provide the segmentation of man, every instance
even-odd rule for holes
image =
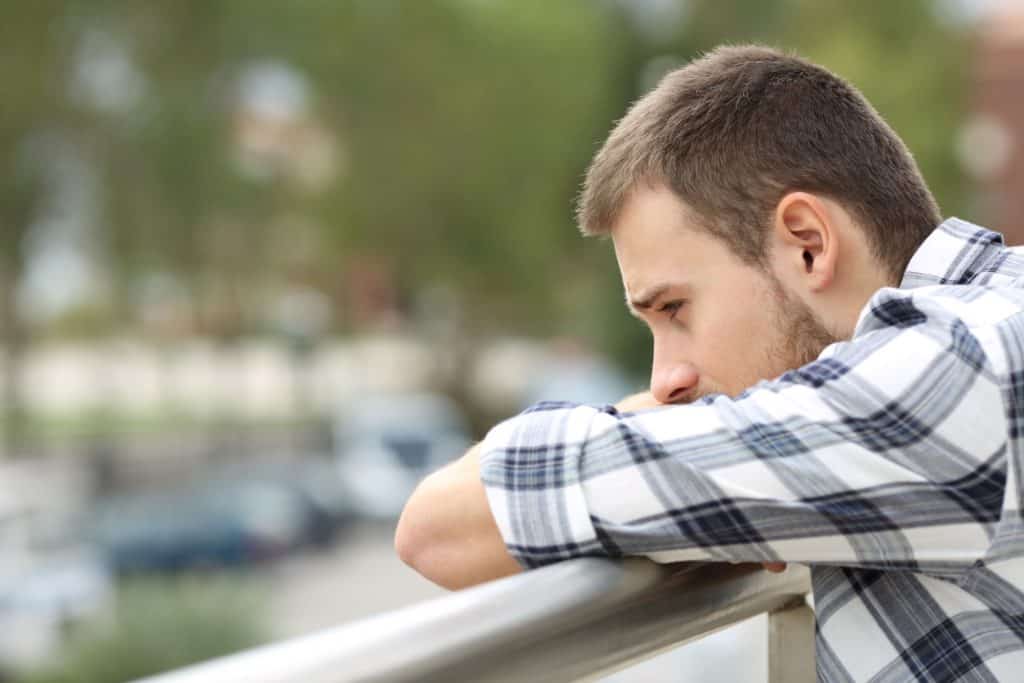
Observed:
[[[438,584],[459,587],[580,555],[644,555],[662,563],[688,560],[807,564],[811,567],[817,624],[817,668],[822,681],[1009,681],[1024,677],[1024,540],[1020,512],[1024,406],[1024,256],[1002,247],[1001,236],[953,218],[941,224],[938,209],[904,144],[853,87],[818,66],[766,48],[728,46],[671,73],[619,122],[588,171],[578,213],[584,233],[611,235],[630,310],[652,329],[654,347],[650,394],[614,408],[545,403],[497,427],[464,458],[425,480],[406,506],[395,540],[401,557]]]

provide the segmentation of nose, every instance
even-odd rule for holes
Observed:
[[[656,358],[652,370],[650,389],[653,396],[657,401],[665,404],[683,402],[692,399],[692,392],[697,386],[699,374],[692,364],[684,361],[669,361],[659,362]]]

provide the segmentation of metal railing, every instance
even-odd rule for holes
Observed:
[[[661,565],[637,558],[620,561],[586,558],[553,565],[321,632],[280,642],[146,679],[145,683],[304,683],[458,681],[502,682],[592,680],[762,612],[769,612],[769,682],[810,683],[816,679],[813,655],[813,614],[804,601],[809,584],[807,569],[793,565],[782,574],[771,574],[749,564]]]

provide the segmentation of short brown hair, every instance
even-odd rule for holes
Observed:
[[[763,46],[728,46],[719,48],[664,77],[655,89],[635,103],[618,123],[590,165],[576,211],[581,231],[586,235],[608,234],[631,190],[640,183],[665,184],[693,209],[700,226],[725,242],[749,264],[766,265],[767,224],[779,200],[789,191],[799,190],[824,195],[842,204],[864,229],[872,252],[898,283],[914,251],[941,220],[939,209],[906,146],[854,86],[823,68],[791,55]]]

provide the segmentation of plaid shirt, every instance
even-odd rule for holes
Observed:
[[[817,625],[817,670],[821,681],[1024,681],[1024,535],[1020,473],[1024,451],[1024,252],[1004,247],[1000,235],[952,218],[937,228],[914,255],[900,287],[878,290],[861,313],[852,340],[828,346],[816,361],[734,396],[712,395],[693,403],[633,413],[565,403],[543,403],[493,428],[482,446],[481,475],[497,524],[510,552],[527,568],[582,555],[644,555],[656,561],[796,562],[810,564]]]

